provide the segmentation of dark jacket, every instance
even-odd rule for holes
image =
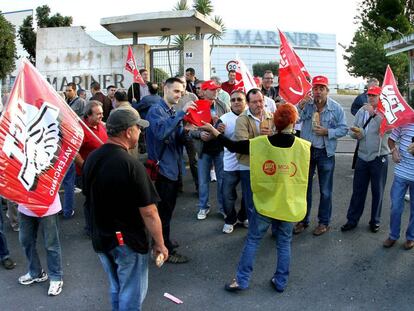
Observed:
[[[128,100],[132,105],[132,101],[133,97],[135,98],[137,102],[139,102],[141,97],[140,94],[140,87],[139,83],[133,83],[128,89]],[[149,88],[152,83],[150,82],[148,82],[146,83]],[[134,91],[132,94],[132,86]]]
[[[270,90],[267,90],[262,87],[262,91],[261,89],[263,95],[268,97],[272,99],[276,102],[280,102],[279,93],[279,86],[274,87],[272,86],[268,89]]]
[[[103,121],[106,122],[106,121],[109,116],[110,112],[113,108],[112,105],[112,101],[100,91],[99,91],[89,99],[92,100],[96,100],[102,103],[103,107]]]
[[[356,97],[351,106],[351,114],[355,116],[358,111],[362,106],[368,102],[367,93],[365,92]]]

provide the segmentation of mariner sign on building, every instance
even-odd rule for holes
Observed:
[[[234,45],[249,45],[272,46],[278,46],[280,45],[278,32],[274,31],[247,30],[243,31],[235,30],[234,33],[235,34]],[[287,32],[286,35],[290,43],[295,47],[301,47],[318,48],[320,47],[318,34],[314,33],[307,33]]]

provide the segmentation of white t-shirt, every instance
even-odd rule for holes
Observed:
[[[264,96],[264,110],[269,113],[273,114],[277,109],[276,110],[276,105],[274,100],[266,96]]]
[[[221,116],[220,118],[225,126],[225,130],[224,135],[228,138],[233,139],[234,134],[235,130],[236,120],[239,116],[237,115],[231,111]],[[224,171],[236,171],[239,169],[239,165],[238,161],[236,157],[236,153],[232,153],[226,148],[224,148],[223,165],[224,163]]]
[[[59,195],[56,195],[56,196],[53,202],[50,206],[48,210],[42,217],[48,216],[56,214],[60,211],[62,210],[62,208]],[[37,215],[25,206],[20,204],[18,206],[18,211],[21,213],[27,215],[25,216],[38,217]]]

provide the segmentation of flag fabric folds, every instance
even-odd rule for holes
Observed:
[[[137,68],[135,60],[131,46],[128,46],[128,51],[127,58],[125,66],[125,69],[133,75],[133,81],[134,83],[138,83],[142,85],[145,85],[145,83]]]
[[[84,134],[82,129],[78,122],[79,118],[29,61],[23,60],[8,102],[0,119],[0,195],[10,200],[24,205],[39,217],[45,214],[58,193],[61,182],[79,149],[82,143]]]
[[[280,43],[280,53],[279,76],[279,94],[284,100],[293,104],[297,104],[311,89],[311,85],[308,79],[310,80],[310,76],[303,63],[299,57],[290,45],[283,33],[279,29]]]
[[[382,91],[380,97],[380,101],[378,105],[378,109],[384,116],[380,128],[380,135],[383,136],[385,132],[397,127],[410,123],[414,122],[414,110],[409,106],[401,95],[399,91],[392,71],[388,64],[386,71],[382,87]]]

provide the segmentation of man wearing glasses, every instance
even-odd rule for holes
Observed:
[[[279,86],[275,87],[273,86],[274,78],[272,71],[268,70],[266,70],[263,76],[262,83],[262,88],[261,90],[263,95],[268,97],[274,100],[276,103],[280,101],[279,92]]]

